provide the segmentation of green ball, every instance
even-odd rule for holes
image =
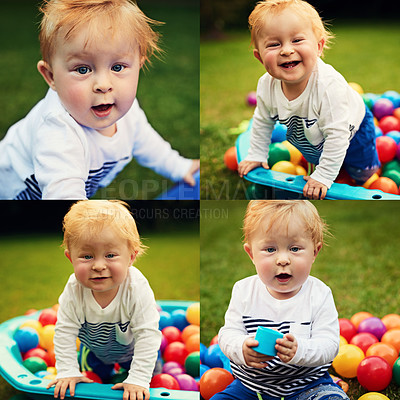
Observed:
[[[396,383],[400,386],[400,358],[398,358],[394,364],[393,367],[393,376]]]
[[[395,182],[398,187],[400,186],[400,171],[398,171],[394,169],[391,169],[384,171],[382,174],[383,177],[386,177],[391,179]]]
[[[200,373],[200,351],[195,351],[197,352],[193,352],[188,355],[185,361],[185,365],[184,366],[187,374],[195,378],[199,377]]]
[[[400,160],[395,159],[385,164],[382,169],[382,173],[384,173],[387,171],[391,170],[395,170],[399,172],[400,172]]]
[[[115,384],[123,382],[128,376],[128,371],[124,370],[118,372],[111,377],[111,383]]]
[[[362,97],[366,106],[371,110],[374,104],[373,100],[368,96],[364,94],[363,93]]]
[[[45,361],[42,359],[38,357],[29,357],[23,361],[23,366],[27,369],[32,373],[34,374],[39,371],[47,369],[47,365]]]
[[[270,168],[279,161],[290,161],[290,153],[286,146],[279,142],[275,142],[277,143],[273,143],[269,146],[268,165]]]

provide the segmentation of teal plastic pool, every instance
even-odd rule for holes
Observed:
[[[0,324],[0,373],[8,383],[18,390],[25,393],[29,397],[33,399],[44,399],[49,400],[53,398],[54,388],[46,389],[49,380],[39,378],[23,367],[20,351],[16,343],[13,338],[14,333],[25,320],[35,318],[35,315],[17,317]],[[70,398],[78,400],[82,399],[103,400],[122,400],[123,391],[111,389],[112,384],[84,383],[80,383],[76,388],[74,397],[66,396],[66,398]],[[200,397],[199,392],[185,391],[179,391],[160,388],[150,388],[151,400],[198,400]],[[171,312],[177,309],[182,309],[186,310],[193,302],[185,301],[157,301],[163,311]]]

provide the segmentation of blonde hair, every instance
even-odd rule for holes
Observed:
[[[329,45],[334,36],[328,29],[326,25],[322,20],[315,8],[307,2],[302,0],[265,0],[258,3],[250,15],[248,20],[251,33],[251,44],[258,50],[257,41],[263,28],[265,25],[266,16],[275,16],[284,10],[289,7],[300,16],[309,20],[312,26],[312,29],[318,41],[324,39],[325,41],[324,48],[329,50]]]
[[[157,25],[161,23],[147,17],[139,8],[136,4],[129,0],[44,0],[40,10],[43,14],[40,26],[39,42],[43,60],[50,64],[53,55],[56,49],[56,40],[62,28],[63,32],[63,39],[68,40],[74,33],[78,29],[82,27],[87,26],[89,30],[88,39],[96,37],[99,31],[111,26],[111,30],[110,35],[114,36],[117,30],[121,30],[129,36],[136,40],[139,47],[140,56],[144,63],[149,61],[150,57],[155,53],[162,53],[158,45],[159,35],[151,29],[151,25]]]
[[[288,226],[291,217],[294,216],[302,219],[305,225],[306,231],[315,245],[320,242],[322,245],[324,241],[324,234],[327,233],[327,226],[320,216],[317,210],[313,204],[306,200],[254,200],[249,202],[245,215],[243,228],[244,234],[244,241],[249,244],[253,234],[259,227],[262,220],[267,219],[267,223],[266,232],[268,232],[272,227],[276,223]]]
[[[84,237],[91,236],[95,236],[105,227],[110,227],[123,239],[127,240],[130,252],[134,253],[138,256],[143,253],[146,248],[141,242],[135,221],[128,208],[128,204],[117,200],[83,200],[73,204],[63,220],[63,228],[64,234],[63,245],[67,251]]]

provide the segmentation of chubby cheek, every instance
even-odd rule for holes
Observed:
[[[89,275],[89,269],[79,264],[78,265],[74,265],[74,271],[76,279],[80,282],[84,282],[88,279]]]
[[[73,80],[64,80],[58,86],[56,82],[57,92],[63,104],[67,111],[75,117],[80,115],[83,111],[87,109],[90,105],[86,104],[88,95],[87,96],[88,90],[84,84],[77,82]]]

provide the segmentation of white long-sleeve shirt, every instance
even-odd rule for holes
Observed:
[[[314,164],[318,164],[311,177],[329,187],[337,176],[342,165],[351,139],[356,133],[365,115],[365,105],[360,95],[351,88],[341,74],[331,66],[318,59],[316,66],[310,77],[306,87],[302,94],[290,102],[283,93],[281,82],[267,73],[260,77],[257,88],[257,106],[254,113],[251,135],[250,148],[246,160],[265,162],[268,157],[268,151],[275,122],[278,121],[288,127],[287,140],[299,149],[307,160]]]
[[[54,340],[56,358],[57,378],[81,376],[77,359],[76,338],[79,337],[82,343],[93,352],[102,361],[107,364],[132,361],[128,377],[124,382],[148,388],[152,375],[161,341],[161,333],[158,329],[159,317],[153,293],[147,280],[137,268],[131,266],[126,279],[119,287],[117,295],[107,307],[103,308],[97,303],[90,289],[86,288],[77,281],[74,274],[71,275],[64,290],[59,299],[59,307]]]
[[[137,100],[135,100],[131,108],[117,123],[117,132],[111,137],[106,137],[95,130],[78,124],[64,108],[56,92],[49,88],[46,96],[30,111],[26,117],[10,127],[5,137],[0,143],[0,199],[86,199],[94,195],[98,188],[107,186],[124,167],[134,158],[142,165],[174,181],[182,180],[193,162],[180,156],[150,125]]]
[[[316,278],[309,276],[297,294],[288,300],[278,300],[272,296],[257,275],[236,282],[233,288],[230,304],[225,315],[225,325],[220,329],[218,339],[222,351],[231,361],[232,372],[245,386],[254,391],[277,397],[288,396],[302,389],[325,374],[338,351],[339,343],[339,330],[338,315],[331,291],[325,284]],[[279,331],[284,334],[289,333],[294,335],[298,343],[298,348],[294,357],[289,363],[284,363],[277,357],[267,363],[265,369],[256,369],[246,365],[242,349],[243,342],[250,337],[254,337],[258,326],[268,327]]]

